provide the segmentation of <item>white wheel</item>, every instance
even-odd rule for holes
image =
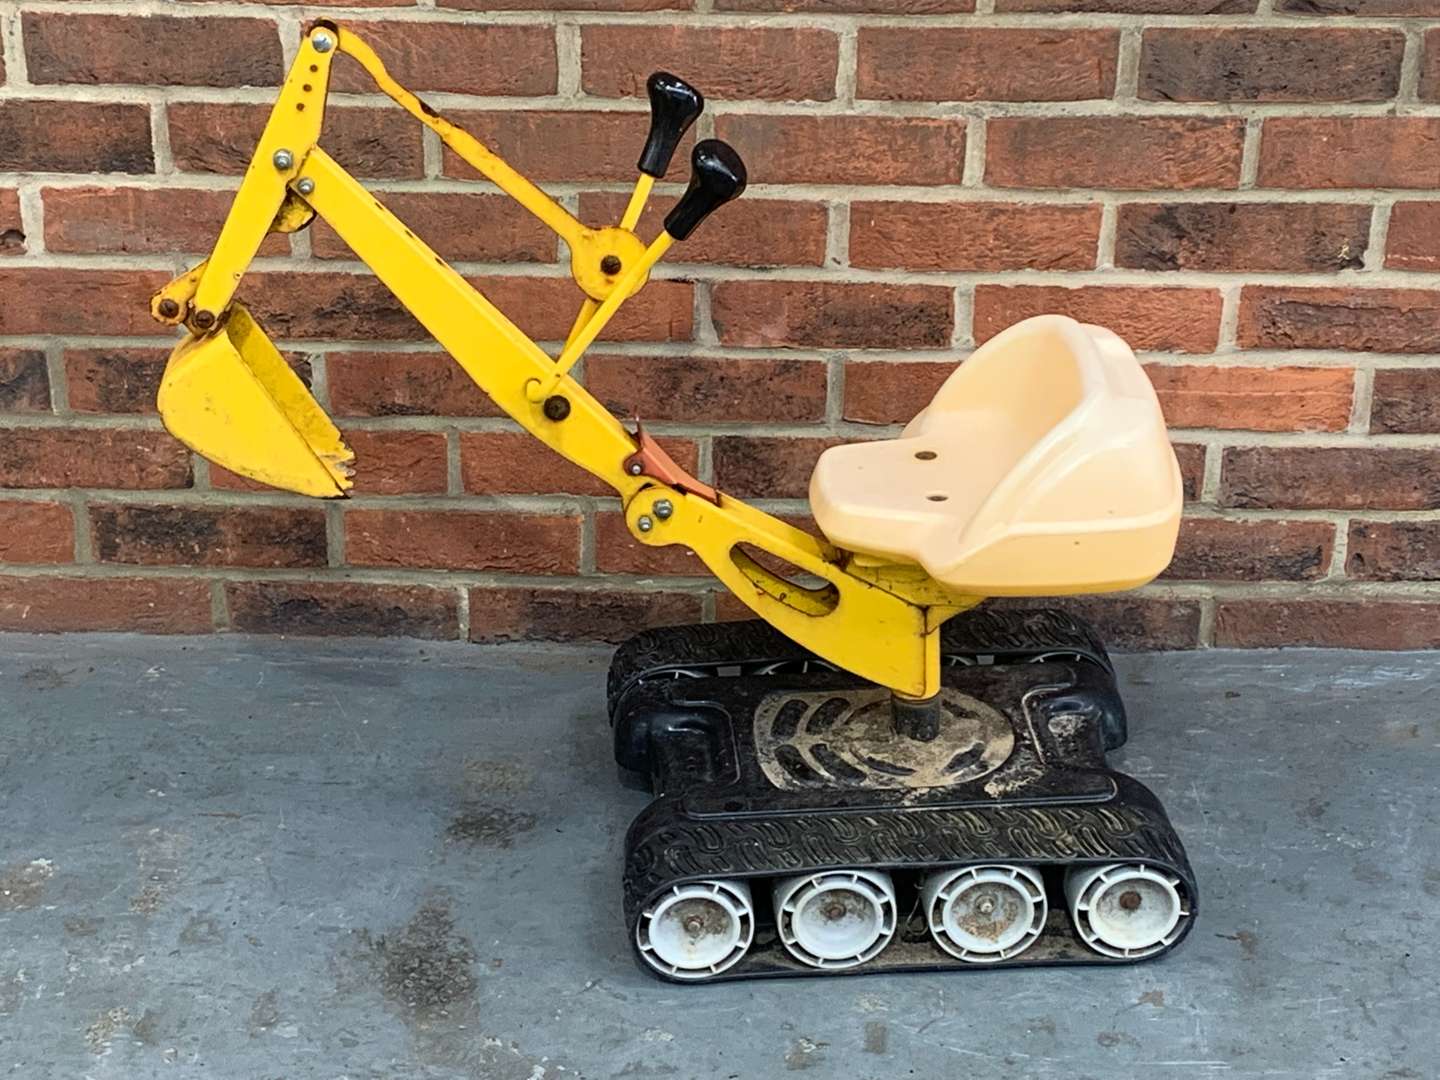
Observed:
[[[993,963],[1013,958],[1028,949],[1041,935],[1049,911],[1041,877],[1032,868],[1010,865],[987,865],[929,874],[922,884],[922,896],[929,926],[937,943],[954,957],[970,963]]]
[[[775,883],[773,893],[776,921],[781,940],[792,956],[813,967],[828,969],[850,968],[865,963],[879,953],[892,938],[898,922],[894,887],[888,873],[859,869],[826,871],[781,879]]]
[[[1124,959],[1138,959],[1159,952],[1176,939],[1189,913],[1177,877],[1143,865],[1113,864],[1105,866],[1075,867],[1066,872],[1065,889],[1071,916],[1078,933],[1089,947],[1102,955]]]
[[[656,970],[678,979],[702,979],[720,974],[738,962],[752,944],[754,932],[754,913],[749,884],[739,881],[700,881],[672,887],[641,914],[636,933],[641,956]]]

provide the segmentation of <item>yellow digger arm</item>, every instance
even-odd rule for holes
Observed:
[[[155,318],[190,331],[171,357],[158,400],[168,430],[197,452],[231,469],[278,487],[327,498],[347,493],[352,455],[330,420],[234,295],[267,232],[290,232],[321,215],[499,407],[549,447],[608,483],[622,500],[631,534],[643,544],[689,546],[731,591],[778,630],[835,664],[911,698],[931,698],[940,685],[939,626],[951,615],[980,601],[947,593],[916,567],[865,565],[826,542],[696,480],[677,466],[642,429],[632,434],[568,372],[668,248],[745,187],[744,167],[729,146],[709,140],[695,145],[691,185],[655,239],[646,245],[632,231],[653,184],[702,101],[674,77],[651,77],[655,122],[630,204],[619,226],[589,229],[494,153],[394,82],[368,44],[330,21],[320,21],[306,34],[209,260],[164,288],[151,302]],[[338,51],[356,59],[386,94],[566,241],[584,303],[559,358],[554,360],[319,147],[331,62]],[[803,586],[784,576],[797,570],[819,582]],[[695,97],[688,119],[683,90]]]

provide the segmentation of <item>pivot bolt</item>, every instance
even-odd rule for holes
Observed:
[[[1142,904],[1142,898],[1138,891],[1131,889],[1121,894],[1118,903],[1122,910],[1129,911],[1136,911]]]
[[[632,463],[628,468],[629,475],[636,476],[642,475],[643,467],[641,463],[637,461]]]
[[[669,499],[661,499],[656,501],[653,508],[655,516],[663,521],[669,519],[673,513],[673,505]]]
[[[272,159],[274,165],[277,169],[283,171],[288,170],[294,165],[294,157],[290,150],[281,148],[275,152]]]
[[[306,177],[300,180],[297,184],[297,192],[303,196],[309,196],[315,191],[315,181],[311,178]]]
[[[316,51],[323,54],[329,52],[335,46],[335,41],[332,35],[326,31],[322,30],[315,33],[312,37],[312,44]]]
[[[193,317],[193,322],[196,327],[202,330],[207,330],[215,324],[216,320],[216,314],[206,310],[196,311]]]
[[[976,904],[976,909],[979,914],[987,916],[993,913],[996,907],[996,903],[993,897],[985,896],[980,899]]]
[[[545,417],[553,422],[563,421],[570,415],[571,407],[569,400],[561,395],[552,395],[546,399],[543,405],[543,413]]]
[[[647,515],[640,517],[637,522],[637,527],[641,533],[649,533],[654,528],[654,521]]]
[[[158,307],[158,311],[161,316],[168,319],[175,318],[180,314],[179,304],[173,298],[167,298],[160,301]]]
[[[623,266],[621,259],[612,253],[603,257],[600,264],[601,269],[604,274],[611,276],[618,274],[621,270]]]

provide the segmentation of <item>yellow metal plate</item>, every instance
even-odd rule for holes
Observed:
[[[190,449],[234,472],[271,486],[319,497],[342,496],[351,486],[348,464],[355,458],[332,422],[247,311],[237,303],[222,329],[206,338],[189,337],[176,348],[166,368],[156,403],[167,429]]]

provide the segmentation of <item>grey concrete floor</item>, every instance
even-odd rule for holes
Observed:
[[[664,986],[637,970],[620,924],[619,846],[645,796],[616,785],[603,710],[603,650],[264,639],[0,636],[0,1074],[29,1078],[367,1078],[772,1077],[799,1070],[813,1077],[1255,1078],[1430,1080],[1440,1048],[1440,831],[1440,654],[1214,653],[1121,658],[1134,735],[1118,762],[1158,790],[1181,831],[1202,884],[1201,922],[1179,953],[1159,963],[1122,968],[838,978],[700,987]]]

